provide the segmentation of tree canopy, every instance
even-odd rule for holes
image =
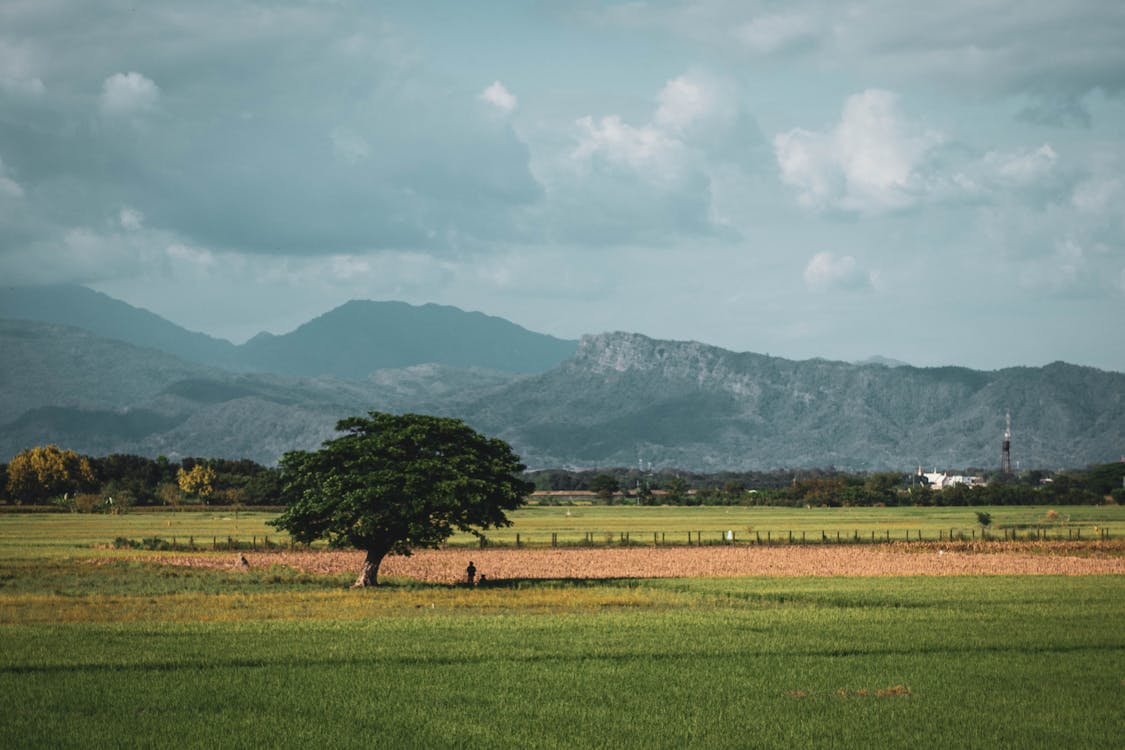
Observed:
[[[477,534],[481,530],[510,524],[504,512],[518,508],[534,487],[515,476],[525,468],[506,442],[479,434],[459,420],[414,414],[398,415],[370,412],[368,417],[354,417],[338,421],[337,430],[345,434],[325,442],[319,452],[293,451],[281,458],[283,489],[290,506],[273,524],[303,544],[324,538],[334,547],[353,547],[367,552],[364,568],[356,582],[357,586],[376,585],[380,562],[389,553],[409,554],[413,548],[437,547],[457,530]]]

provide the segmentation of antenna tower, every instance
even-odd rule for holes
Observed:
[[[1002,447],[1002,462],[1001,471],[1005,474],[1011,474],[1011,458],[1010,454],[1011,432],[1011,421],[1010,412],[1006,414],[1006,425]]]

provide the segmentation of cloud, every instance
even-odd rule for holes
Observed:
[[[872,275],[864,273],[858,266],[854,257],[850,255],[837,256],[830,252],[821,252],[812,257],[804,270],[803,277],[806,285],[810,290],[820,292],[836,290],[858,290],[872,286]]]
[[[2,158],[0,158],[0,198],[19,199],[24,197],[24,190],[8,173]]]
[[[782,180],[797,190],[800,204],[813,208],[830,208],[874,214],[910,207],[917,203],[925,187],[919,169],[928,153],[943,141],[942,135],[906,119],[900,111],[896,94],[885,91],[872,89],[847,98],[839,122],[832,130],[817,132],[797,128],[775,135],[774,148]]]
[[[736,41],[759,55],[767,56],[815,41],[824,31],[814,16],[804,12],[787,12],[775,14],[765,14],[752,17],[734,29],[733,34]]]
[[[479,94],[479,99],[489,104],[506,113],[511,113],[518,107],[518,99],[499,81],[495,81]]]
[[[9,95],[39,97],[47,92],[39,71],[42,67],[41,54],[29,41],[16,42],[0,38],[0,91]]]
[[[584,14],[589,23],[658,30],[741,61],[779,60],[787,64],[801,61],[821,70],[848,70],[863,78],[893,81],[912,88],[919,83],[940,88],[960,96],[1025,96],[1030,100],[1020,117],[1048,125],[1086,124],[1090,117],[1081,103],[1081,96],[1098,88],[1116,95],[1125,91],[1125,46],[1119,42],[1125,33],[1125,16],[1116,4],[1097,0],[1029,4],[1020,0],[995,0],[983,6],[978,0],[957,0],[915,8],[905,16],[896,0],[857,0],[848,4],[823,0],[790,0],[780,12],[776,3],[726,0],[684,0],[668,3],[627,3]]]
[[[682,167],[684,144],[661,128],[651,125],[633,126],[623,122],[618,115],[609,115],[596,120],[590,116],[582,117],[575,122],[580,135],[578,142],[571,155],[575,161],[582,162],[600,160],[609,165],[642,173],[651,178],[665,182],[677,179]]]
[[[120,227],[128,231],[136,231],[143,228],[144,220],[144,214],[133,208],[127,206],[120,209],[118,220]]]
[[[153,81],[136,72],[128,73],[118,73],[107,77],[103,83],[99,104],[102,114],[111,117],[116,117],[142,114],[154,110],[160,98],[160,89]]]

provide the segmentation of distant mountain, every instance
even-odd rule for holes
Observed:
[[[578,343],[532,332],[501,318],[434,304],[415,306],[400,302],[351,301],[281,336],[261,334],[240,347],[240,365],[247,369],[290,375],[311,376],[329,374],[347,378],[362,378],[377,370],[431,363],[456,368],[478,368],[517,373],[542,372],[556,366],[575,352]]]
[[[856,365],[873,365],[891,367],[896,367],[909,366],[909,363],[899,360],[878,355],[874,355],[863,360],[855,362]]]
[[[188,362],[159,351],[97,336],[78,328],[0,319],[0,462],[29,446],[54,443],[94,456],[118,451],[146,455],[244,457],[271,464],[287,450],[316,447],[331,434],[338,419],[372,410],[404,411],[421,402],[435,399],[451,404],[512,381],[512,374],[424,366],[375,373],[371,378],[354,381],[328,377],[302,379],[263,374],[236,373]]]
[[[513,373],[538,373],[554,367],[574,353],[578,343],[532,332],[504,319],[433,304],[415,306],[400,302],[351,301],[283,335],[262,333],[240,346],[180,327],[159,316],[78,285],[32,287],[0,287],[0,318],[37,321],[82,328],[98,335],[171,354],[183,360],[240,371],[296,376],[326,375],[354,379],[364,378],[376,370],[434,364],[461,369],[475,368]]]
[[[492,392],[459,412],[470,422],[511,442],[531,466],[632,466],[642,459],[657,466],[713,470],[835,466],[852,469],[999,466],[1005,411],[1013,413],[1013,458],[1024,466],[1059,467],[1114,460],[1125,446],[1125,375],[1059,363],[1042,368],[1012,368],[989,373],[960,368],[871,367],[822,360],[794,361],[750,353],[736,353],[700,344],[652,340],[639,335],[618,333],[583,338],[576,356],[556,369]]]
[[[794,361],[752,353],[736,353],[693,342],[658,341],[626,332],[585,337],[572,357],[547,372],[531,376],[430,364],[379,370],[364,378],[302,377],[228,372],[68,327],[0,320],[0,461],[29,446],[51,442],[86,453],[130,452],[144,455],[246,457],[271,464],[288,449],[312,449],[331,434],[336,419],[373,410],[459,416],[480,430],[507,439],[530,467],[635,465],[639,459],[657,466],[701,470],[825,467],[883,469],[999,467],[1005,412],[1013,414],[1012,459],[1025,467],[1060,468],[1114,460],[1125,451],[1125,375],[1065,364],[984,372],[960,368],[886,367],[820,360]]]
[[[35,321],[82,328],[99,336],[161,351],[188,361],[216,365],[231,365],[235,362],[236,348],[231,342],[187,330],[155,314],[78,285],[56,285],[28,287],[0,287],[0,318]]]

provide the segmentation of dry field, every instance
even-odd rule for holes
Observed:
[[[384,560],[379,575],[447,583],[462,580],[469,560],[490,580],[771,576],[1066,575],[1125,574],[1125,542],[1041,543],[912,544],[772,547],[740,546],[640,548],[592,548],[449,550],[425,550],[408,557],[392,555]],[[364,554],[356,551],[245,552],[250,567],[281,565],[319,574],[359,572]],[[221,568],[242,566],[238,553],[202,553],[190,555],[159,556],[158,561],[173,565]]]

